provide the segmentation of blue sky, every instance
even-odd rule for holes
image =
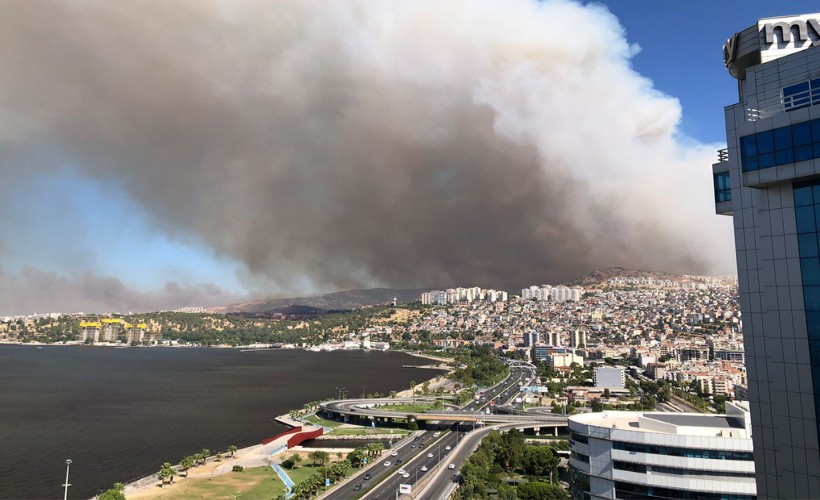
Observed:
[[[722,60],[722,45],[732,34],[756,23],[757,19],[820,11],[820,3],[804,0],[780,2],[752,0],[698,0],[668,1],[608,0],[600,2],[589,2],[604,4],[620,21],[626,32],[628,41],[639,45],[642,51],[633,57],[633,69],[653,81],[656,89],[679,99],[683,108],[681,130],[687,135],[703,143],[726,142],[722,111],[723,107],[737,102],[737,82],[727,73]]]

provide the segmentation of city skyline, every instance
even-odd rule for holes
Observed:
[[[0,88],[0,106],[8,111],[0,125],[0,141],[7,145],[0,162],[5,182],[0,189],[0,301],[11,315],[37,311],[136,310],[227,304],[265,295],[303,294],[375,286],[413,287],[462,282],[560,282],[610,264],[696,274],[727,274],[734,269],[729,223],[708,218],[709,164],[721,144],[721,117],[712,104],[736,92],[721,63],[720,44],[749,18],[788,14],[807,8],[808,1],[773,7],[762,2],[744,3],[743,15],[724,5],[696,2],[681,6],[612,2],[591,4],[519,1],[500,7],[482,1],[446,6],[412,1],[391,13],[372,3],[321,10],[302,5],[285,14],[253,1],[228,9],[207,3],[168,5],[148,15],[137,6],[116,11],[85,5],[7,3],[1,53],[7,66]],[[662,202],[675,206],[671,213],[646,209]],[[687,35],[697,21],[699,36]]]

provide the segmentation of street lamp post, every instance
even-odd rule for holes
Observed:
[[[66,466],[66,475],[65,484],[63,485],[65,489],[64,492],[64,500],[67,500],[67,494],[69,485],[70,487],[69,478],[69,471],[70,465],[73,461],[70,459],[65,460]]]

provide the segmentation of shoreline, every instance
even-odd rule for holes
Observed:
[[[260,443],[237,450],[233,458],[223,458],[220,462],[216,462],[215,456],[208,457],[203,465],[189,471],[188,475],[179,478],[184,479],[210,478],[230,472],[234,465],[241,465],[246,468],[270,466],[274,461],[274,454],[270,453],[272,446]],[[125,484],[124,492],[127,498],[146,499],[151,498],[150,493],[158,487],[159,475],[155,473],[129,482]],[[325,434],[315,439],[320,439],[329,441],[347,439],[356,440],[389,439],[397,437],[391,434],[381,435],[359,436],[332,436],[332,430],[330,435]],[[294,420],[286,414],[274,418],[275,421],[291,429],[298,427],[320,427],[313,424]],[[441,385],[450,380],[446,377],[453,371],[453,367],[442,368],[428,365],[415,367],[422,368],[446,370],[444,374],[421,381]],[[432,360],[439,361],[443,364],[452,360],[423,354],[403,351],[391,351],[407,354],[427,361]],[[287,452],[314,451],[313,447],[309,449],[299,446],[283,450]],[[300,350],[312,352],[306,349],[296,348]],[[174,464],[174,468],[178,468],[180,464]],[[408,389],[398,394],[411,391]],[[158,347],[174,347],[172,346],[154,346]],[[341,450],[333,449],[335,453]]]

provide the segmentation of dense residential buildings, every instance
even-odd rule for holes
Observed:
[[[572,416],[569,420],[571,455],[572,498],[576,499],[597,498],[681,498],[751,500],[756,496],[755,467],[752,450],[751,427],[747,404],[730,402],[726,406],[726,415],[610,411]]]
[[[815,498],[820,490],[820,452],[818,422],[820,411],[820,244],[820,84],[820,13],[763,19],[734,35],[724,46],[725,62],[730,74],[738,80],[738,102],[725,108],[727,149],[719,152],[719,161],[712,166],[716,213],[733,216],[741,310],[744,318],[745,358],[748,370],[748,395],[751,411],[758,493],[761,498]],[[736,349],[715,349],[714,357],[737,359]]]
[[[572,288],[564,286],[559,286],[553,287],[549,285],[535,286],[535,285],[528,288],[522,289],[521,298],[525,300],[548,301],[558,302],[575,301],[579,301],[583,295],[584,289],[576,287]]]
[[[468,304],[477,301],[485,301],[490,303],[507,301],[508,297],[508,292],[489,289],[484,289],[477,287],[469,288],[458,288],[426,292],[421,295],[421,301],[423,305],[431,305],[435,304],[440,305],[455,304],[464,303]]]

